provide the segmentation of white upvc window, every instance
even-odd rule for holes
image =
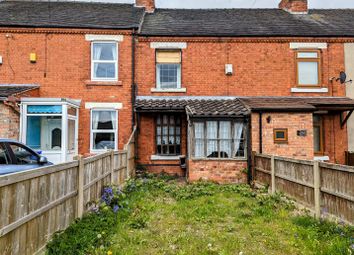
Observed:
[[[177,89],[181,88],[181,50],[158,50],[156,53],[156,72],[157,88],[162,89]]]
[[[91,109],[91,122],[90,147],[91,151],[96,152],[110,150],[110,149],[117,150],[118,148],[118,115],[117,110],[113,109]]]
[[[95,41],[91,43],[91,80],[96,81],[118,81],[118,46],[117,42],[111,41]]]

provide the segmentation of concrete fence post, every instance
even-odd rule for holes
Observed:
[[[276,191],[275,182],[275,159],[273,154],[271,157],[271,192],[273,195]]]
[[[78,188],[77,207],[77,217],[80,218],[83,216],[84,206],[83,202],[84,203],[83,199],[84,195],[84,160],[82,156],[80,155],[78,158],[79,165],[78,168]]]
[[[319,161],[314,161],[314,194],[315,210],[315,214],[316,218],[320,218],[321,216],[321,201],[320,203],[321,196],[320,185],[321,187],[320,180],[320,172]]]

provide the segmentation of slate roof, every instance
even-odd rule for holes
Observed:
[[[249,115],[251,111],[264,111],[287,112],[313,112],[318,110],[341,111],[354,110],[354,100],[346,97],[201,97],[186,96],[184,97],[149,97],[139,96],[136,101],[135,108],[136,112],[185,112],[192,117],[243,117]]]
[[[24,92],[39,88],[39,85],[32,84],[22,85],[16,85],[4,84],[0,84],[0,100],[8,98],[10,96],[12,96],[20,94]]]
[[[280,9],[156,9],[154,13],[145,16],[141,32],[142,35],[147,35],[166,36],[170,35],[181,36],[294,36],[333,37],[350,37],[354,36],[354,9],[311,9],[308,14],[292,14]]]
[[[219,98],[195,97],[169,98],[160,97],[156,98],[138,98],[136,102],[135,109],[138,112],[152,112],[156,111],[167,112],[187,112],[188,115],[192,117],[207,117],[211,116],[216,117],[243,117],[249,115],[250,113],[247,107],[237,98]]]
[[[144,13],[144,9],[140,8],[136,8],[131,4],[86,3],[80,2],[46,2],[6,1],[0,3],[0,26],[15,27],[46,27],[55,28],[88,28],[111,29],[125,29],[138,28]]]

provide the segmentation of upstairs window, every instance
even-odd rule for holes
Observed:
[[[181,50],[176,51],[176,50],[172,51],[160,50],[156,52],[156,72],[157,88],[164,89],[176,89],[181,88]]]
[[[300,86],[320,86],[321,84],[321,66],[320,51],[314,51],[316,50],[312,51],[298,51],[296,54],[297,77],[297,85]]]
[[[113,42],[92,42],[91,67],[91,79],[97,81],[117,81],[118,79],[117,43]]]

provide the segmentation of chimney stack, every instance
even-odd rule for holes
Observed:
[[[295,14],[307,14],[308,12],[308,1],[306,0],[281,0],[281,2],[279,4],[279,8],[284,10],[290,13]]]
[[[155,9],[155,0],[136,0],[136,7],[144,7],[146,12],[151,13],[153,13]]]

